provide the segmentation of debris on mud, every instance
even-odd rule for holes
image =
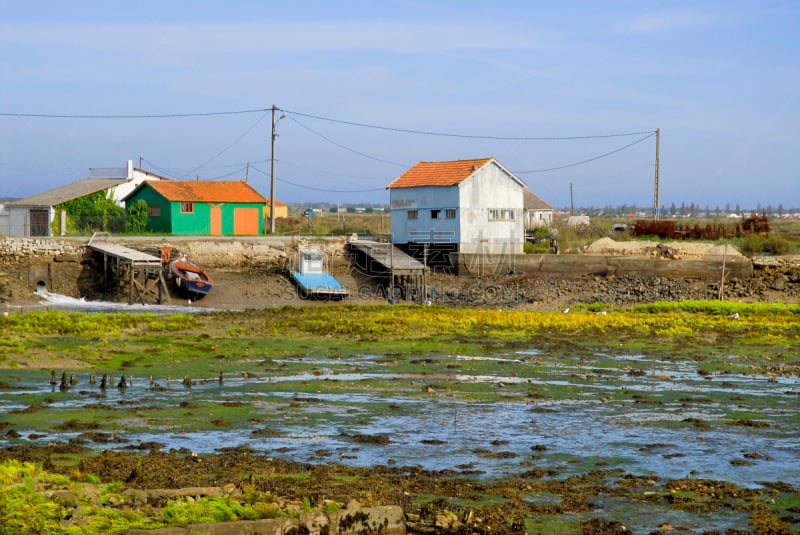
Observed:
[[[753,520],[772,527],[771,533],[788,533],[800,523],[800,515],[787,511],[781,513],[768,509],[780,494],[795,495],[799,489],[781,482],[765,483],[762,489],[743,488],[727,482],[697,479],[660,480],[656,478],[629,475],[619,470],[598,470],[557,480],[557,473],[545,470],[533,470],[492,481],[477,481],[464,476],[412,467],[379,467],[363,468],[332,464],[307,464],[270,458],[247,448],[231,448],[215,454],[198,454],[188,451],[161,451],[156,444],[147,454],[109,452],[91,455],[90,450],[59,444],[44,447],[27,446],[0,450],[0,460],[9,459],[39,463],[51,471],[71,475],[76,473],[91,474],[104,482],[124,482],[123,495],[137,496],[149,489],[159,489],[164,496],[182,496],[180,489],[226,489],[225,494],[234,498],[244,491],[267,493],[285,510],[329,507],[332,502],[343,506],[354,501],[370,506],[383,505],[399,506],[405,514],[407,533],[466,534],[525,534],[527,522],[536,522],[541,516],[562,515],[573,520],[573,531],[584,534],[612,534],[632,532],[623,519],[606,517],[600,502],[610,497],[650,504],[691,513],[721,511],[751,512]],[[76,465],[54,460],[67,452],[83,456]],[[111,503],[106,507],[159,507],[158,501],[145,504]],[[671,526],[667,520],[653,519],[654,524],[669,532]],[[756,530],[736,533],[760,533]]]

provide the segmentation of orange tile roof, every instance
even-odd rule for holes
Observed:
[[[169,201],[217,202],[265,203],[265,199],[251,186],[243,181],[185,181],[160,180],[156,181],[148,181],[146,183]]]
[[[492,158],[463,160],[440,162],[420,162],[413,166],[387,186],[387,189],[398,188],[406,188],[422,186],[454,186],[459,184],[469,177],[478,169],[494,159]]]
[[[284,206],[288,206],[287,204],[283,202],[278,199],[275,200],[275,205],[279,207]],[[265,198],[266,203],[271,205],[271,198]]]

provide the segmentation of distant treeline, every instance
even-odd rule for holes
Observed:
[[[755,212],[758,216],[765,214],[770,217],[781,217],[791,214],[800,214],[800,208],[794,207],[787,208],[782,203],[775,206],[758,204],[754,207],[742,206],[740,204],[720,206],[700,205],[693,202],[687,203],[683,202],[679,205],[672,203],[669,207],[662,205],[659,210],[659,215],[663,217],[727,217],[731,215],[742,216]],[[653,215],[653,206],[626,205],[616,206],[609,205],[602,207],[591,206],[585,207],[575,207],[572,211],[576,214],[581,214],[593,216],[620,217],[634,216],[639,217],[647,217]],[[559,209],[567,213],[571,211],[569,207]]]

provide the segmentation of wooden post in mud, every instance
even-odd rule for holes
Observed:
[[[132,306],[134,298],[133,293],[134,295],[135,282],[136,282],[134,277],[135,271],[131,263],[129,270],[130,270],[130,277],[129,296],[129,300],[128,304]]]
[[[427,293],[427,275],[426,277],[427,270],[428,248],[428,244],[426,243],[423,250],[423,261],[422,284],[422,293],[420,301],[424,304],[428,300]]]
[[[727,242],[725,245],[722,264],[720,285],[719,290],[718,300],[724,301],[724,284],[726,276],[725,269],[726,260],[727,252]]]
[[[160,270],[158,276],[159,280],[158,295],[158,303],[163,304],[166,300],[167,304],[171,304],[171,300],[169,294],[168,287],[163,275],[163,270]]]
[[[389,243],[390,263],[389,269],[390,273],[389,294],[389,299],[394,299],[394,270],[393,251],[394,247],[391,239]]]
[[[103,254],[103,289],[104,293],[108,293],[108,259],[107,255]]]

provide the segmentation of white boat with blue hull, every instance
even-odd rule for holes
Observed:
[[[315,298],[320,299],[342,299],[348,296],[349,290],[341,284],[338,280],[325,270],[325,255],[317,249],[308,248],[298,250],[297,264],[290,270],[290,277],[297,287],[298,295],[305,299]]]

